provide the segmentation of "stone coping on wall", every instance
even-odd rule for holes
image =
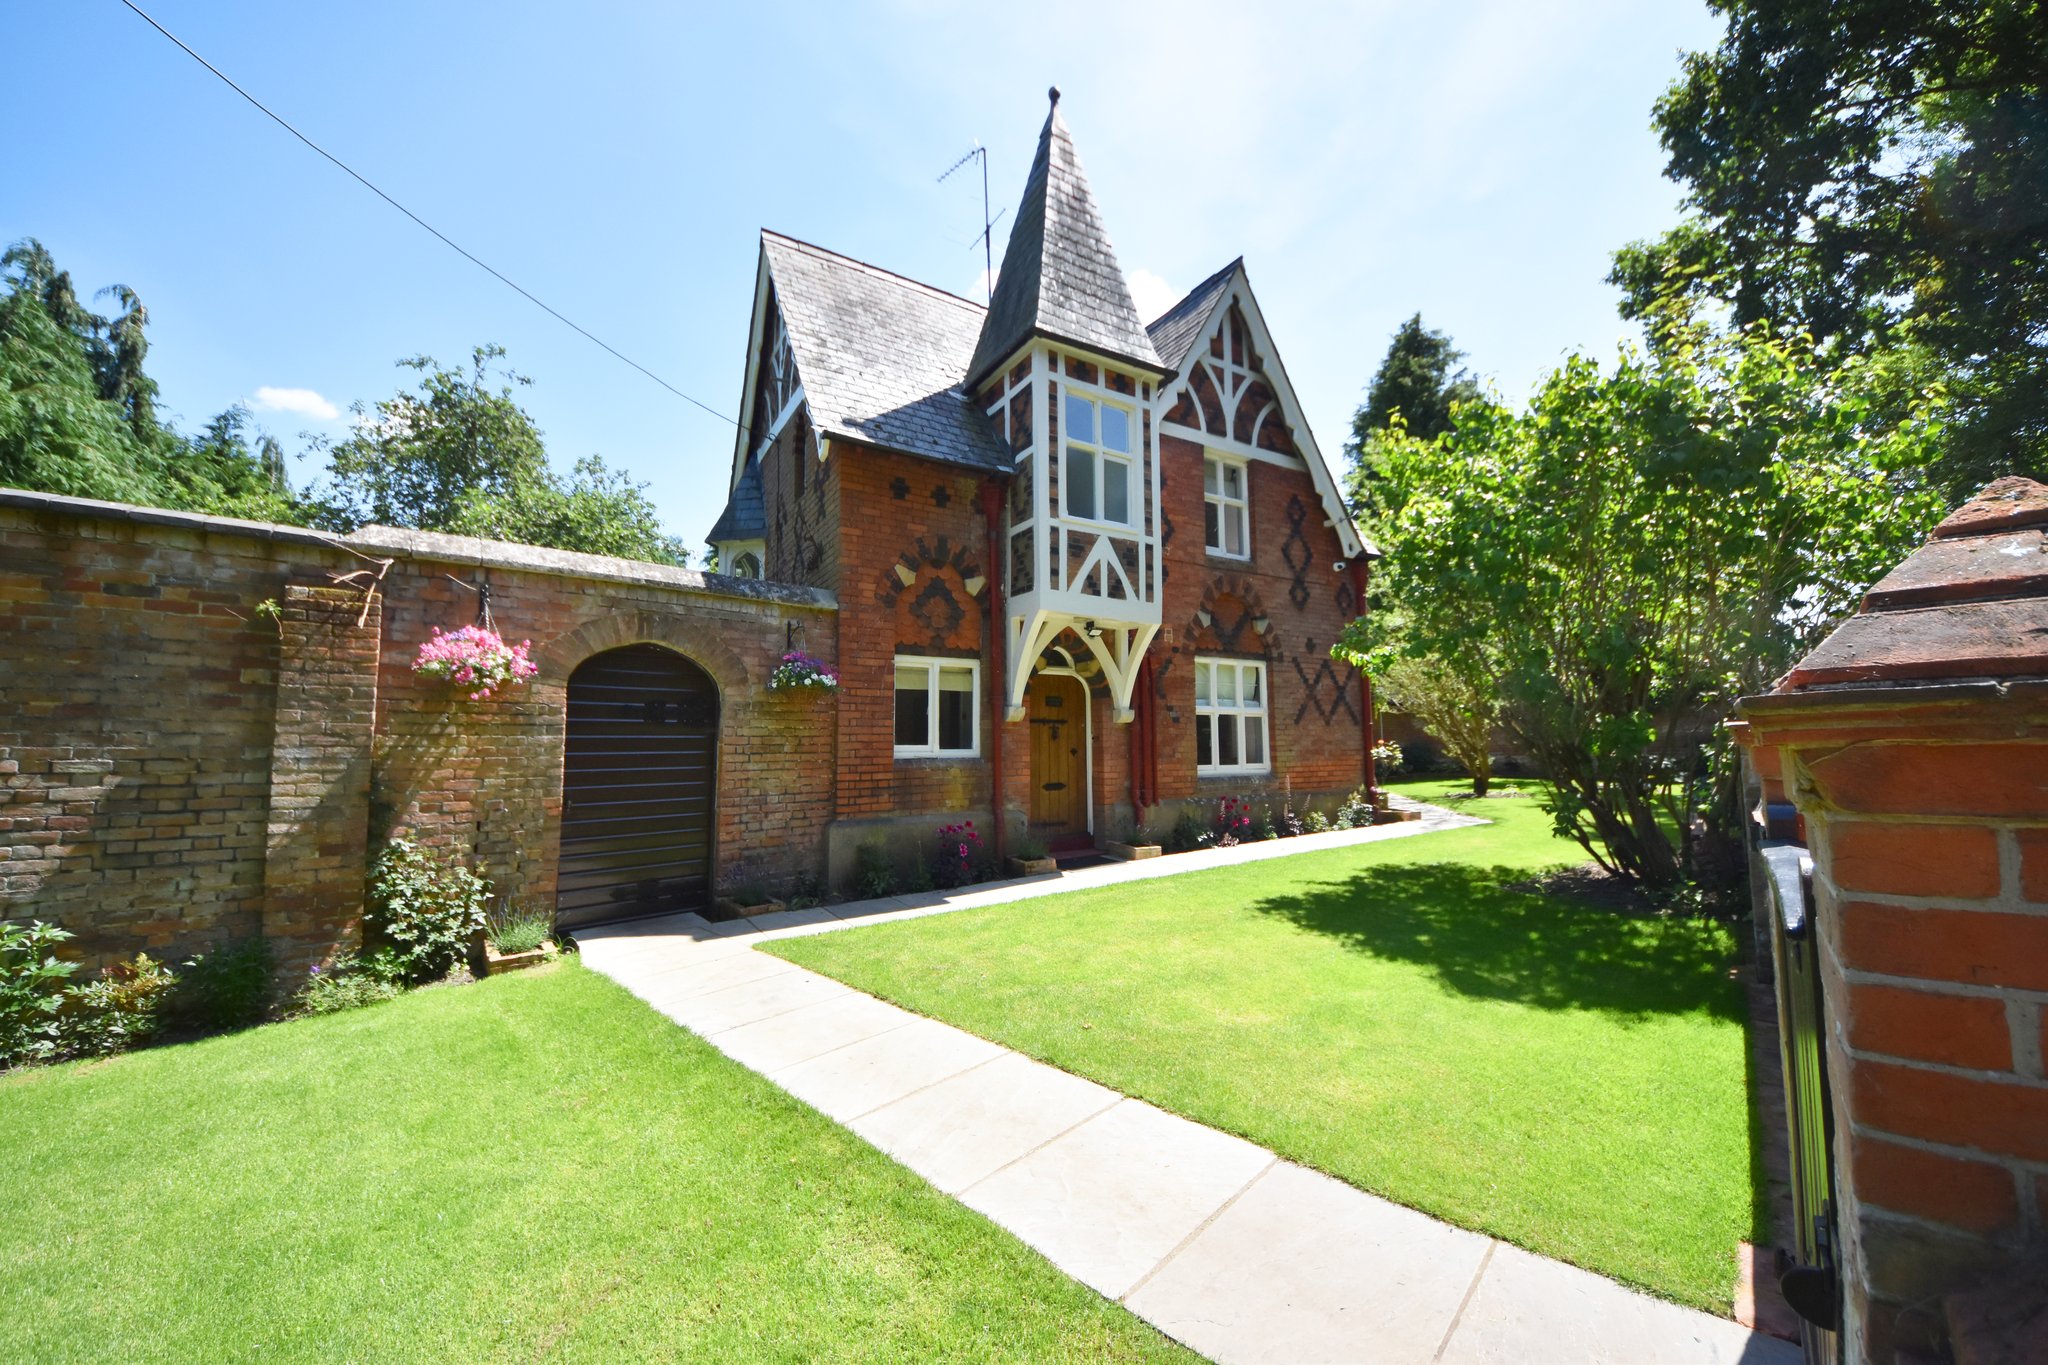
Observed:
[[[831,612],[838,606],[830,591],[601,555],[386,526],[369,526],[342,537],[309,528],[0,487],[0,506],[85,520],[102,520],[242,537],[258,541],[353,551],[357,553],[659,587]]]

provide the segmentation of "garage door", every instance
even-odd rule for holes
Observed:
[[[594,655],[573,672],[568,683],[563,808],[557,906],[557,924],[567,927],[635,916],[704,908],[710,897],[719,697],[709,676],[683,656],[660,646],[641,644]]]

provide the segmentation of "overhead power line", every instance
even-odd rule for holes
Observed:
[[[732,425],[740,425],[733,417],[691,396],[583,327],[481,259],[412,211],[256,98],[131,0],[120,2],[275,123],[451,249],[571,329],[676,396]]]

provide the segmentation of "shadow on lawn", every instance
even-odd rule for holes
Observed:
[[[1550,1008],[1583,1008],[1641,1017],[1705,1009],[1720,1019],[1743,1019],[1742,991],[1729,979],[1733,961],[1725,938],[1698,920],[1617,916],[1553,897],[1507,891],[1502,883],[1527,879],[1529,870],[1452,865],[1384,865],[1360,870],[1343,880],[1309,883],[1295,893],[1256,900],[1252,908],[1338,940],[1362,953],[1427,966],[1446,985],[1466,995]]]

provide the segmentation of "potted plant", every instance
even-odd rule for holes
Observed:
[[[1105,842],[1104,851],[1114,858],[1127,861],[1155,858],[1162,854],[1162,845],[1152,841],[1143,829],[1133,821],[1127,819],[1120,822],[1116,837]]]
[[[753,917],[786,909],[785,903],[771,896],[761,878],[743,862],[732,868],[726,879],[726,890],[714,900],[714,914],[708,917],[719,921]]]
[[[481,977],[530,968],[551,959],[555,953],[550,918],[540,913],[513,913],[494,917],[484,931],[476,974]]]
[[[1011,874],[1018,877],[1041,875],[1057,872],[1057,863],[1042,840],[1027,832],[1013,842],[1008,863]]]

